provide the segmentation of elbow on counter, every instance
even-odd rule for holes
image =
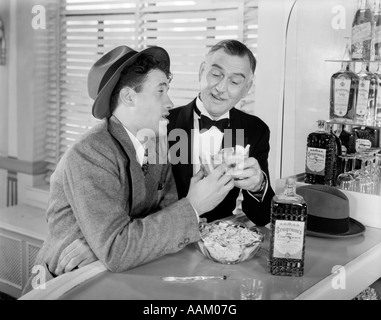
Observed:
[[[116,273],[120,273],[131,269],[138,266],[138,265],[143,264],[143,262],[139,263],[137,260],[132,258],[123,260],[119,257],[111,257],[102,261],[105,267],[111,272]]]

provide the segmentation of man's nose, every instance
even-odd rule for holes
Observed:
[[[225,78],[223,78],[216,86],[217,91],[220,92],[225,92],[227,87],[227,79]]]
[[[172,101],[167,94],[167,99],[164,104],[164,108],[170,110],[168,109],[172,109],[174,106],[174,105]]]

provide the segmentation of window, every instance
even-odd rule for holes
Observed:
[[[93,63],[102,55],[116,46],[124,44],[139,51],[147,47],[156,45],[164,47],[171,57],[171,70],[174,76],[171,86],[170,95],[176,107],[188,103],[198,94],[198,73],[199,67],[209,47],[222,39],[233,38],[244,42],[256,56],[257,40],[258,0],[253,1],[195,0],[191,1],[149,0],[50,0],[50,5],[47,10],[51,35],[50,48],[48,101],[49,106],[47,136],[48,179],[62,155],[79,136],[93,126],[96,121],[91,114],[92,101],[87,94],[87,74]],[[254,102],[253,89],[242,103],[241,108],[249,108]]]

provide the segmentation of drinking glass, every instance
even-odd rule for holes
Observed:
[[[375,169],[375,173],[377,174],[379,182],[378,185],[378,195],[381,196],[381,154],[379,153],[377,153],[376,156]]]
[[[372,181],[368,170],[367,165],[369,161],[369,156],[365,154],[361,153],[357,155],[357,159],[361,159],[361,168],[355,172],[357,173],[356,174],[354,184],[354,191],[362,193],[371,194],[372,194]]]
[[[355,180],[353,176],[349,172],[347,169],[349,159],[354,159],[355,157],[354,156],[346,155],[341,155],[339,157],[344,164],[342,167],[344,168],[342,173],[337,177],[336,186],[340,189],[350,191],[354,191],[354,182]]]
[[[261,280],[252,278],[246,278],[240,280],[240,290],[241,300],[261,300],[265,297],[263,295],[264,293],[264,284]]]
[[[364,152],[368,157],[368,167],[367,165],[368,170],[368,174],[372,182],[371,186],[369,190],[369,193],[376,195],[380,195],[380,180],[378,168],[377,154],[379,154],[380,148],[370,148]]]
[[[238,145],[234,147],[223,148],[219,152],[215,154],[209,155],[202,153],[200,156],[201,169],[202,169],[205,176],[209,175],[216,167],[224,163],[228,164],[228,168],[225,174],[235,176],[239,175],[243,170],[243,161],[248,158],[250,145],[248,145],[244,148],[243,146]]]

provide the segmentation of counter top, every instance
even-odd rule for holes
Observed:
[[[193,244],[188,245],[185,249],[175,254],[168,255],[146,264],[122,273],[111,273],[98,261],[92,264],[54,279],[46,284],[46,290],[34,290],[20,299],[53,299],[76,300],[88,299],[163,300],[240,300],[239,279],[246,277],[261,279],[264,284],[262,299],[351,299],[371,284],[381,277],[381,229],[369,227],[363,235],[347,239],[328,239],[306,236],[305,272],[303,278],[274,276],[268,272],[267,263],[269,240],[269,229],[265,227],[260,229],[267,235],[263,247],[253,259],[236,265],[223,265],[209,260],[199,252]],[[227,280],[215,280],[184,283],[170,283],[162,281],[161,276],[191,276],[193,275],[227,275]]]

